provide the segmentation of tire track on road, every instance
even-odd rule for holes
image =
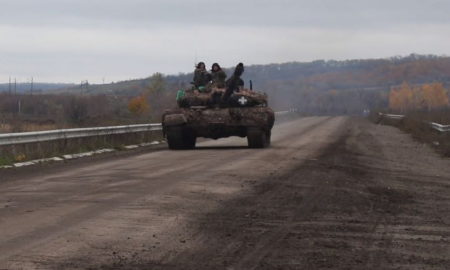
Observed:
[[[284,148],[289,144],[288,140],[295,142],[294,138],[300,137],[314,129],[328,122],[331,118],[311,118],[290,122],[299,124],[298,128],[291,128],[289,132],[275,133],[274,148],[260,150],[238,149],[232,148],[217,154],[214,148],[209,150],[201,151],[162,151],[114,161],[101,162],[86,166],[84,165],[73,171],[50,173],[29,179],[12,180],[0,185],[1,189],[0,195],[5,198],[12,198],[16,208],[0,211],[0,217],[8,222],[8,229],[0,229],[0,235],[8,235],[0,245],[0,262],[7,262],[15,254],[23,254],[19,260],[26,260],[26,254],[32,251],[38,254],[41,249],[44,255],[46,245],[76,232],[87,221],[91,222],[102,218],[105,213],[113,212],[118,208],[136,201],[151,194],[161,194],[165,192],[169,192],[183,182],[190,181],[197,175],[206,183],[209,177],[220,177],[220,167],[238,160],[241,165],[252,162],[250,157],[257,159],[267,159],[278,151],[284,151],[284,158],[289,158],[295,149]],[[211,154],[220,165],[212,168],[209,162],[203,157]],[[33,205],[33,213],[19,211],[29,205]],[[205,145],[226,145],[226,142],[206,142]],[[156,158],[161,158],[157,163],[150,166],[144,164]],[[151,173],[147,173],[145,169],[134,168],[157,168]],[[57,214],[53,206],[63,205]],[[280,159],[277,163],[284,163],[285,159]],[[111,172],[104,171],[111,168]],[[103,198],[97,200],[96,196]],[[126,172],[133,169],[132,173]],[[116,185],[123,182],[120,186]]]

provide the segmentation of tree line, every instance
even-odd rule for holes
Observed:
[[[385,109],[401,112],[414,109],[427,110],[448,106],[448,91],[450,79],[450,57],[411,55],[407,57],[398,57],[387,59],[353,60],[343,61],[316,61],[307,63],[293,62],[289,63],[247,66],[243,77],[247,87],[251,78],[255,90],[267,93],[269,97],[269,105],[276,110],[295,108],[306,114],[361,114],[364,110]],[[34,95],[24,94],[11,95],[6,92],[0,93],[0,124],[4,123],[48,123],[57,127],[69,127],[129,124],[153,121],[158,123],[164,110],[176,106],[175,98],[177,90],[189,88],[193,73],[173,75],[165,75],[157,73],[146,78],[99,85],[88,85],[83,88],[67,85],[51,91],[43,91]],[[228,75],[232,74],[232,69],[225,69]],[[21,131],[18,124],[14,131]]]
[[[444,87],[442,83],[432,83],[420,85],[411,85],[405,82],[400,87],[392,89],[389,95],[389,108],[394,111],[402,113],[417,110],[423,110],[430,111],[445,108],[449,106],[449,91]]]

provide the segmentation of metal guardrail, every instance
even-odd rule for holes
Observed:
[[[274,115],[282,115],[287,114],[291,111],[279,111],[274,113],[276,114]]]
[[[103,127],[85,128],[65,129],[44,131],[30,132],[14,133],[0,134],[0,146],[30,143],[34,143],[48,141],[60,140],[78,138],[110,135],[141,132],[154,131],[162,130],[162,123],[156,123],[154,124],[143,124],[133,125],[115,126]],[[297,110],[295,109],[291,109],[287,111],[282,111],[274,112],[278,115],[282,115],[294,112]]]
[[[133,125],[115,126],[103,127],[85,128],[65,129],[44,131],[0,134],[0,145],[9,145],[29,143],[34,143],[48,141],[69,139],[78,138],[109,135],[131,133],[153,131],[162,130],[161,122],[156,124],[141,124]]]
[[[279,111],[275,112],[275,115],[282,115],[291,113],[295,113],[299,111],[298,110],[297,108],[291,108],[291,109],[284,111]]]
[[[441,132],[450,132],[450,125],[442,125],[437,123],[431,122],[430,124],[432,128]]]
[[[450,125],[443,125],[438,123],[432,122],[425,122],[428,124],[434,129],[440,132],[450,132]],[[379,113],[380,116],[383,117],[391,119],[400,120],[406,117],[404,115],[400,115],[388,114]]]
[[[380,116],[392,119],[399,119],[399,120],[404,118],[406,116],[402,115],[388,114],[379,113]]]
[[[30,132],[14,133],[0,134],[0,146],[9,145],[40,142],[58,140],[88,137],[112,135],[117,134],[121,134],[141,132],[156,131],[162,130],[162,123],[156,123],[154,124],[143,124],[131,125],[115,126],[103,127],[85,128],[65,129],[44,131]],[[441,132],[450,132],[450,125],[442,125],[431,121],[430,126],[434,129]],[[405,117],[404,115],[386,114],[379,113],[379,115],[386,118],[400,120]],[[293,110],[281,111],[276,112],[277,115],[287,114],[293,112]]]

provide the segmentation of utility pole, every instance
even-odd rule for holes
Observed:
[[[31,77],[31,83],[30,90],[30,94],[33,95],[33,77]]]
[[[88,87],[89,83],[88,80],[83,80],[82,82],[81,80],[80,87],[80,92],[82,95],[83,91],[83,86],[87,92],[88,91]]]
[[[80,94],[84,93],[83,92],[83,87],[85,83],[86,82],[82,80],[80,84]]]
[[[16,96],[17,94],[17,82],[15,77],[14,79],[14,92]]]
[[[11,76],[9,76],[9,81],[8,90],[10,96],[11,94]]]

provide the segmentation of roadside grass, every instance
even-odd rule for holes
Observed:
[[[64,126],[59,126],[53,123],[40,123],[36,122],[36,123],[28,121],[12,120],[11,120],[4,123],[0,123],[0,133],[26,132],[39,131],[51,130],[64,128]]]
[[[390,125],[397,127],[403,131],[412,135],[418,141],[429,144],[440,153],[447,157],[450,157],[450,132],[440,132],[430,127],[429,122],[434,122],[445,125],[450,125],[450,109],[434,111],[429,112],[423,111],[410,112],[405,114],[405,118],[401,120],[384,119],[378,115],[378,112],[370,115],[369,119],[376,123]]]
[[[427,112],[410,112],[406,114],[407,118],[414,119],[418,120],[416,121],[435,122],[444,125],[450,125],[450,109],[446,109],[444,110],[438,110]]]
[[[144,143],[149,143],[153,141],[161,141],[163,137],[161,132],[146,132],[148,133],[120,134],[92,137],[68,139],[64,140],[43,142],[5,146],[0,147],[0,166],[5,166],[14,164],[16,162],[20,162],[45,158],[60,157],[64,155],[90,152],[102,149],[114,149],[118,151],[128,150],[125,145],[132,145]]]
[[[13,165],[15,161],[14,160],[14,159],[8,156],[0,156],[0,166],[9,166]]]

